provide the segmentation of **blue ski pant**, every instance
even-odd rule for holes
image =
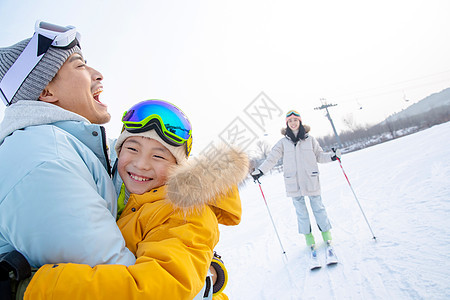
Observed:
[[[299,197],[294,197],[292,198],[296,211],[298,226],[298,232],[301,234],[307,234],[311,233],[311,225],[309,215],[305,201],[304,195]],[[327,214],[326,210],[322,202],[322,199],[320,195],[316,196],[308,196],[310,201],[310,205],[314,215],[315,219],[320,231],[323,232],[327,231],[331,229],[331,225],[329,220]]]

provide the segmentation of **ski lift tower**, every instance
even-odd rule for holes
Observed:
[[[326,116],[330,122],[335,135],[335,137],[339,147],[340,148],[342,149],[343,147],[338,134],[336,130],[332,119],[330,114],[328,110],[328,107],[336,106],[338,104],[328,104],[326,103],[326,99],[322,98],[319,100],[322,102],[322,106],[314,108],[316,110],[320,110],[325,109],[326,111]]]

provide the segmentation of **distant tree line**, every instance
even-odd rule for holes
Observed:
[[[426,129],[438,124],[444,123],[450,121],[450,106],[442,106],[421,114],[418,114],[410,117],[395,119],[391,117],[380,123],[372,126],[367,125],[355,127],[349,130],[342,131],[339,135],[341,142],[343,145],[343,152],[350,152],[371,146],[400,137]],[[334,147],[338,147],[334,134],[317,138],[323,149],[327,151]]]

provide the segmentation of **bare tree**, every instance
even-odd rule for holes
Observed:
[[[270,152],[270,145],[266,142],[261,140],[256,143],[257,151],[258,155],[256,156],[260,159],[265,160]]]
[[[349,129],[353,131],[355,126],[355,122],[354,117],[352,113],[348,113],[350,114],[345,115],[342,120],[343,120],[344,125]]]

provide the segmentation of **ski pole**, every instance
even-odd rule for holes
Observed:
[[[259,179],[254,180],[257,181],[262,195],[264,201],[269,215],[274,229],[280,244],[282,250],[284,255],[285,255],[286,259],[288,259],[287,256],[286,251],[285,251],[283,246],[279,235],[277,230],[273,219],[269,208],[265,197],[263,191],[261,187],[261,183],[260,183]]]
[[[366,216],[362,208],[354,190],[343,168],[340,158],[337,157],[337,159],[339,162],[340,166],[347,181],[355,198],[362,213],[369,228],[372,234],[372,238],[376,241],[376,238],[374,234]]]

